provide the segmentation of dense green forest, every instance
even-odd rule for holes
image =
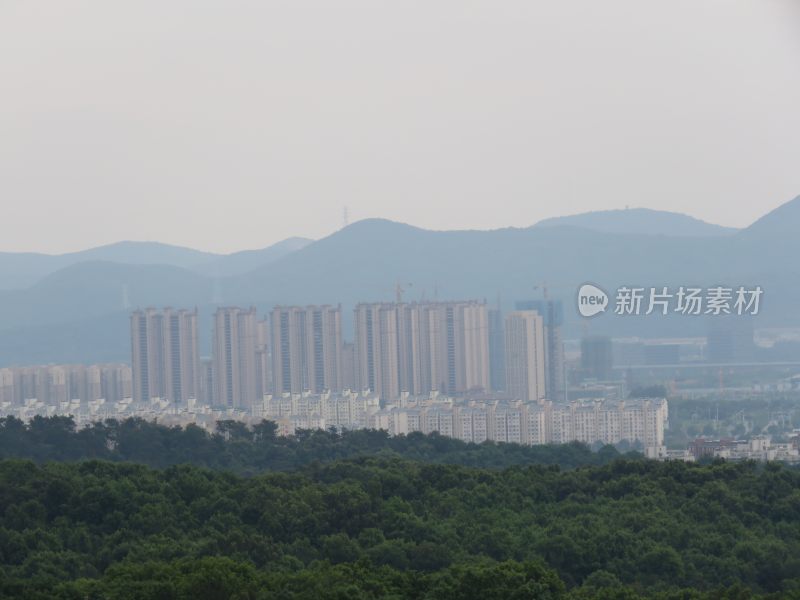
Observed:
[[[35,598],[499,598],[628,597],[647,594],[673,598],[714,597],[747,598],[745,587],[759,593],[790,593],[800,589],[800,474],[778,465],[734,464],[694,465],[620,459],[608,465],[564,471],[555,466],[519,466],[501,470],[418,463],[391,458],[362,458],[310,466],[293,473],[275,473],[246,477],[189,466],[157,470],[139,465],[95,461],[39,464],[11,459],[0,462],[0,559],[3,565],[2,596]]]
[[[424,599],[633,598],[694,599],[800,598],[800,471],[776,464],[714,462],[700,465],[622,457],[611,447],[594,454],[584,447],[520,448],[510,445],[469,445],[437,436],[386,437],[378,432],[305,432],[297,438],[278,438],[271,423],[249,428],[223,422],[217,434],[161,427],[138,421],[101,424],[79,431],[67,420],[41,419],[28,425],[7,418],[0,430],[0,597],[42,599],[180,599],[401,598]]]
[[[26,423],[13,417],[0,418],[0,458],[28,458],[36,461],[97,459],[134,462],[158,468],[186,464],[233,471],[240,474],[254,474],[269,470],[289,471],[318,461],[325,462],[361,456],[394,456],[418,461],[495,468],[524,464],[555,464],[567,468],[606,463],[619,457],[619,451],[610,445],[595,452],[581,444],[536,446],[532,447],[513,444],[470,444],[436,434],[413,433],[407,436],[390,437],[385,431],[374,430],[336,431],[308,430],[291,437],[276,436],[276,424],[267,420],[250,428],[238,421],[220,421],[213,435],[194,425],[184,427],[168,427],[141,419],[109,420],[78,429],[71,417],[37,417]]]

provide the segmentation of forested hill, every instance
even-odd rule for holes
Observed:
[[[470,444],[436,434],[413,433],[407,436],[390,437],[385,431],[359,430],[340,433],[318,430],[303,431],[292,437],[276,436],[276,424],[267,420],[250,428],[237,421],[220,421],[215,432],[210,434],[196,426],[168,427],[141,419],[109,420],[78,429],[71,417],[37,417],[27,423],[13,417],[0,418],[0,458],[24,458],[39,461],[65,461],[95,459],[135,462],[158,468],[181,464],[228,470],[242,474],[253,474],[268,470],[288,471],[315,463],[362,456],[398,457],[429,463],[457,464],[488,468],[500,468],[524,464],[556,465],[565,468],[607,463],[619,457],[620,453],[610,445],[595,452],[581,444],[537,446],[532,447],[512,444]],[[628,458],[638,457],[637,453],[627,453]]]
[[[0,419],[0,598],[92,600],[125,598],[170,600],[349,599],[408,598],[422,600],[645,598],[705,600],[800,597],[800,471],[776,464],[655,462],[605,446],[595,453],[583,445],[525,447],[511,444],[469,444],[437,435],[390,436],[381,431],[305,431],[289,439],[276,435],[276,424],[265,421],[253,427],[224,420],[213,435],[197,427],[167,427],[137,419],[104,422],[78,429],[69,417],[36,418],[28,424],[14,418]]]
[[[39,599],[157,598],[162,599],[365,599],[390,598],[468,600],[599,598],[730,599],[797,597],[800,581],[800,473],[778,465],[734,464],[695,465],[619,459],[608,465],[562,471],[556,467],[524,466],[495,470],[377,458],[364,458],[311,466],[294,473],[276,473],[245,477],[183,465],[158,471],[144,466],[97,461],[43,464],[9,459],[0,462],[0,597]]]

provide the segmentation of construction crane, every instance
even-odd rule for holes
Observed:
[[[543,299],[547,302],[550,298],[550,291],[554,289],[570,289],[574,290],[578,287],[574,284],[563,283],[563,282],[554,284],[546,281],[536,283],[533,287],[534,290],[541,290]],[[587,337],[589,333],[589,319],[580,319],[581,337]]]
[[[395,297],[397,304],[402,303],[403,299],[403,295],[408,287],[413,287],[413,283],[402,283],[398,281],[395,287]]]
[[[550,290],[557,289],[576,289],[576,285],[569,283],[558,283],[554,284],[550,282],[543,281],[536,283],[533,287],[534,290],[541,290],[543,299],[548,300],[550,299]]]
[[[548,287],[546,283],[539,283],[541,284],[534,285],[533,288],[535,290],[541,290],[544,299],[549,300]]]

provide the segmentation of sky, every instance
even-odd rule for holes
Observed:
[[[221,252],[263,247],[290,236],[322,237],[342,228],[346,206],[350,221],[380,216],[432,229],[523,227],[548,217],[629,206],[682,212],[721,225],[741,227],[800,193],[800,8],[799,0],[316,0],[139,0],[135,2],[0,0],[0,251],[66,252],[123,240],[150,240]]]

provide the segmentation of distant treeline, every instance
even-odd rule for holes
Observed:
[[[313,464],[293,473],[270,473],[247,477],[184,465],[158,470],[139,465],[101,461],[39,464],[15,459],[0,460],[0,597],[31,599],[130,599],[195,600],[324,599],[351,600],[387,598],[420,600],[625,599],[648,597],[677,600],[800,597],[800,473],[775,464],[691,464],[619,459],[609,464],[565,471],[556,466],[517,466],[499,470],[372,457]],[[334,450],[349,436],[310,435]],[[248,438],[207,447],[227,452],[238,444],[257,445]],[[418,441],[432,445],[451,441],[421,437]],[[158,443],[154,453],[168,448]]]
[[[26,423],[13,417],[0,418],[0,458],[26,458],[39,462],[95,459],[134,462],[158,468],[181,464],[229,470],[242,474],[253,474],[268,470],[288,471],[314,463],[363,456],[399,457],[417,461],[495,468],[527,464],[558,465],[565,468],[605,464],[621,456],[615,447],[607,446],[594,453],[584,444],[529,446],[496,443],[471,444],[436,434],[415,433],[392,437],[380,430],[357,430],[340,432],[320,430],[304,430],[291,437],[277,436],[275,422],[265,421],[251,427],[237,421],[219,421],[213,434],[195,425],[169,427],[138,418],[97,422],[83,428],[77,428],[72,417],[36,417]],[[628,457],[639,457],[634,453],[628,453]]]

